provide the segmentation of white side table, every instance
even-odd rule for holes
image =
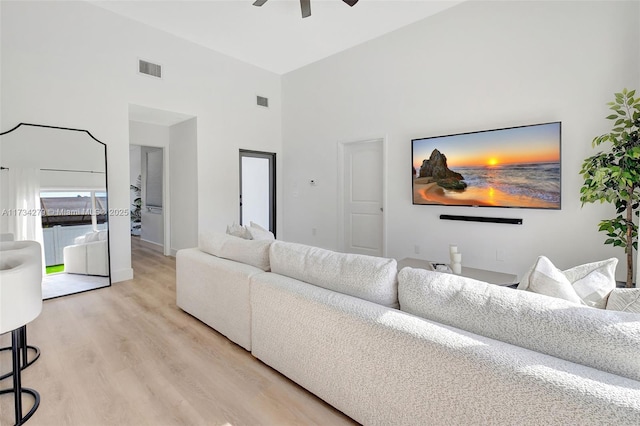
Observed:
[[[510,286],[518,283],[518,275],[467,267],[463,266],[462,271],[460,275],[469,278],[501,286]],[[398,261],[398,270],[407,267],[430,270],[435,270],[432,266],[433,261],[411,258],[405,258]]]

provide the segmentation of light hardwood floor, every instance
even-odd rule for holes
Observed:
[[[117,283],[107,288],[45,301],[41,315],[28,326],[28,342],[41,348],[41,358],[22,373],[23,386],[39,390],[42,403],[27,425],[80,425],[84,426],[121,425],[274,425],[301,424],[333,425],[354,424],[352,420],[253,357],[249,353],[199,321],[180,310],[175,304],[175,258],[166,257],[134,240],[132,246],[134,280]],[[4,394],[0,398],[0,425],[13,425],[13,398]],[[10,357],[7,351],[0,353],[0,374],[10,370]],[[0,336],[1,347],[10,345],[10,333]],[[0,382],[0,388],[11,387],[11,379]],[[24,396],[24,406],[31,407],[31,397]]]

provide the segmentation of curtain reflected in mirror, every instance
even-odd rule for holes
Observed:
[[[40,243],[43,251],[43,298],[47,299],[104,287],[110,285],[107,190],[106,145],[96,139],[86,130],[73,129],[22,123],[0,136],[0,240],[32,240]]]

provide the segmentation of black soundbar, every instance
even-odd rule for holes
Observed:
[[[509,218],[487,217],[466,216],[452,215],[440,215],[440,219],[447,220],[465,221],[482,222],[498,223],[511,224],[516,224],[520,225],[523,224],[523,219],[519,218]]]

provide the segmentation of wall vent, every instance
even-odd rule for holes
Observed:
[[[140,73],[148,75],[159,78],[162,78],[162,67],[161,65],[142,60],[139,60],[139,71]]]
[[[257,96],[257,104],[258,106],[267,107],[267,108],[269,107],[268,102],[269,101],[268,98],[260,96]]]

